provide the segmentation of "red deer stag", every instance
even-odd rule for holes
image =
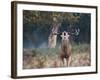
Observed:
[[[65,66],[67,62],[67,66],[70,66],[71,58],[71,44],[69,39],[69,35],[68,32],[64,31],[63,33],[62,31],[61,39],[62,37],[60,49],[61,49],[60,57],[62,65]],[[65,61],[66,61],[66,62],[65,63]]]

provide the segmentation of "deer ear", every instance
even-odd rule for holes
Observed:
[[[63,35],[60,35],[60,37],[63,37]]]
[[[62,39],[63,37],[64,39],[64,35],[60,35]]]
[[[70,36],[68,33],[68,38]]]

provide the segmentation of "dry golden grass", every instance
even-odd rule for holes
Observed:
[[[41,51],[41,48],[39,52],[39,50],[31,49],[24,49],[24,53],[23,64],[23,68],[25,69],[29,69],[44,68],[48,68],[63,67],[67,67],[60,64],[61,62],[60,58],[59,57],[59,51],[58,49],[54,50],[51,50],[50,53],[47,49],[46,51],[42,49]],[[78,46],[74,46],[72,53],[71,57],[72,55],[71,63],[70,67],[75,67],[86,66],[90,66],[91,64],[91,60],[90,49],[89,45],[82,45],[84,46],[80,45]]]

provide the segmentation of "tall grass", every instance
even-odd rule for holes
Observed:
[[[56,46],[58,47],[52,49],[44,48],[39,48],[35,49],[37,48],[25,49],[24,50],[23,57],[24,55],[23,62],[23,68],[25,69],[40,68],[47,68],[58,67],[62,67],[62,65],[60,63],[60,57],[59,59],[60,51],[59,46]],[[91,58],[90,49],[90,45],[88,44],[82,44],[76,45],[78,44],[72,44],[72,56],[71,54],[72,58],[70,67],[85,66],[90,66],[91,64],[91,63],[90,56]]]

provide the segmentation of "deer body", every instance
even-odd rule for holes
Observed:
[[[62,37],[61,46],[61,48],[60,46],[61,50],[60,57],[63,64],[64,66],[65,63],[65,59],[67,63],[67,66],[70,66],[71,58],[71,45],[69,40],[69,36],[67,32],[64,31],[61,36]]]

